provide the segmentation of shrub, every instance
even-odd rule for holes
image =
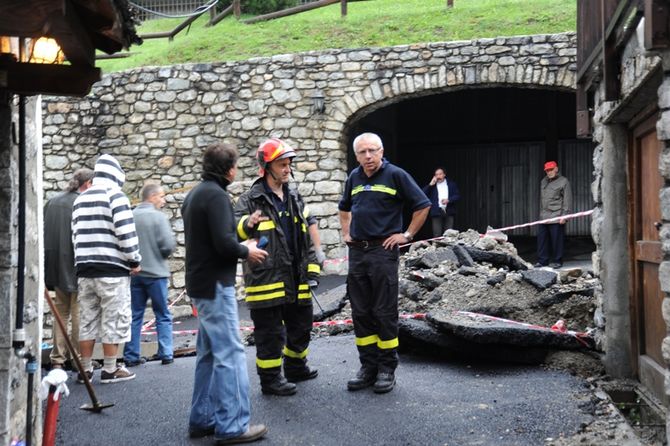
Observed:
[[[241,6],[242,12],[255,15],[264,14],[281,10],[298,5],[298,0],[241,0]],[[229,6],[232,2],[232,0],[222,0],[217,6],[217,10],[222,10]]]

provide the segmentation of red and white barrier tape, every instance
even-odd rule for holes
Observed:
[[[465,315],[474,318],[482,318],[522,326],[528,328],[536,329],[567,334],[573,336],[578,342],[587,347],[590,345],[582,338],[589,337],[588,333],[582,332],[578,332],[570,330],[566,330],[563,326],[563,324],[556,324],[551,328],[534,324],[531,324],[502,318],[483,314],[464,311],[456,311],[456,314]]]
[[[156,319],[152,318],[151,320],[145,323],[142,327],[141,332],[143,333],[150,328],[155,323]],[[168,305],[168,310],[174,306],[184,295],[185,297],[186,290],[183,290],[177,298],[172,302]]]
[[[312,327],[332,326],[345,325],[353,325],[353,319],[345,319],[343,320],[337,320],[323,321],[313,322]],[[425,319],[425,313],[416,313],[414,314],[400,314],[399,317],[405,319]],[[197,334],[198,330],[196,328],[191,330],[185,330],[173,331],[173,335]],[[253,331],[255,327],[251,326],[242,326],[239,331]],[[150,332],[143,332],[142,335],[154,335],[158,333],[155,330]]]
[[[565,329],[563,324],[558,323],[550,328],[534,324],[526,323],[478,313],[463,311],[454,311],[455,314],[463,315],[475,318],[481,318],[503,322],[529,328],[547,331],[563,333],[574,337],[576,341],[588,348],[590,344],[582,338],[588,338],[590,334],[583,332],[578,332]],[[352,319],[345,319],[343,320],[336,320],[313,322],[312,327],[350,325],[354,324]],[[415,313],[411,314],[400,314],[399,319],[415,319],[422,320],[426,318],[426,313]],[[198,334],[198,329],[173,331],[173,335]],[[254,331],[254,326],[242,326],[239,331]],[[144,335],[154,335],[157,333],[155,332],[145,332]]]
[[[584,211],[552,218],[525,223],[523,224],[488,230],[487,232],[503,232],[511,230],[543,224],[555,223],[561,220],[567,220],[590,215],[594,212],[593,208],[592,210]]]
[[[488,229],[486,233],[481,236],[498,232],[503,232],[515,229],[543,224],[556,223],[563,219],[567,220],[590,215],[595,211],[593,210],[586,211],[551,218],[507,227],[492,229]],[[443,236],[420,240],[398,246],[402,248],[418,243],[440,240],[447,238]]]

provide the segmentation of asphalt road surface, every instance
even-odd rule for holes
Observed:
[[[346,391],[346,382],[359,367],[352,335],[314,339],[310,347],[311,364],[319,369],[319,378],[299,384],[299,393],[290,397],[265,396],[261,394],[254,364],[254,347],[246,348],[251,381],[252,421],[266,423],[270,429],[266,438],[256,444],[264,446],[293,445],[542,445],[546,439],[575,433],[581,424],[591,419],[578,408],[583,404],[583,381],[564,372],[549,371],[536,367],[468,363],[462,361],[403,355],[397,373],[397,387],[389,394],[377,395],[370,389],[353,392]],[[132,369],[138,374],[136,380],[100,386],[97,370],[93,382],[99,401],[116,405],[97,414],[78,409],[90,400],[84,386],[76,383],[73,374],[69,384],[71,394],[61,402],[57,435],[58,445],[204,445],[214,443],[212,438],[189,440],[187,426],[195,362],[195,357],[184,357],[165,367],[156,360]]]

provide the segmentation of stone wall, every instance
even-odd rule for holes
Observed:
[[[12,122],[18,138],[18,116],[17,97],[0,92],[0,444],[8,445],[13,438],[25,439],[27,399],[28,386],[25,360],[18,357],[12,344],[15,339],[15,320],[17,299],[18,231],[18,149],[12,134]],[[41,343],[42,307],[41,286],[43,282],[42,269],[42,248],[40,231],[29,229],[41,227],[42,191],[41,183],[42,163],[40,140],[41,108],[39,96],[26,99],[26,169],[27,173],[26,188],[26,239],[23,326],[26,340],[25,349],[37,357],[37,371],[34,381],[32,429],[34,443],[38,444],[41,437],[41,406],[37,400],[37,390],[40,380],[39,367]]]
[[[271,135],[284,138],[299,151],[295,168],[295,180],[312,213],[318,217],[321,235],[327,257],[340,259],[346,254],[341,245],[337,205],[347,173],[348,127],[355,120],[376,109],[400,100],[458,89],[509,86],[574,90],[576,38],[572,33],[552,35],[527,36],[356,50],[333,50],[253,59],[239,62],[183,65],[170,67],[147,67],[105,76],[83,100],[50,99],[45,105],[44,138],[44,182],[47,198],[64,187],[71,172],[84,165],[91,167],[101,153],[115,154],[129,174],[125,191],[134,198],[145,180],[160,180],[170,191],[167,210],[181,245],[172,259],[172,287],[178,290],[184,286],[183,224],[179,212],[184,195],[199,179],[201,153],[208,144],[218,140],[236,144],[241,152],[239,180],[231,189],[236,195],[258,174],[253,155],[261,140]],[[325,95],[325,113],[318,113],[313,107],[313,96],[319,93]],[[326,272],[341,272],[345,264],[340,261],[327,264]]]
[[[668,140],[670,140],[670,97],[666,94],[670,86],[670,80],[664,73],[663,63],[670,64],[670,58],[646,52],[642,41],[641,24],[637,33],[633,33],[625,48],[620,66],[620,99],[616,101],[604,101],[604,85],[600,85],[595,97],[594,129],[593,136],[597,145],[594,152],[594,170],[595,180],[591,188],[596,208],[592,218],[592,233],[597,249],[593,257],[595,270],[600,275],[602,287],[597,293],[604,317],[599,320],[601,328],[605,328],[604,349],[607,353],[605,363],[608,373],[614,377],[634,377],[640,372],[633,369],[637,347],[631,344],[631,306],[630,283],[632,279],[629,261],[633,253],[629,253],[628,216],[628,152],[630,132],[630,122],[641,117],[644,112],[654,111],[649,107],[657,101],[662,113],[657,125],[658,138],[665,144],[659,166],[666,181],[670,179]],[[661,231],[662,247],[665,258],[670,254],[670,227],[667,223],[670,219],[670,189],[666,188],[660,191],[663,226]],[[670,292],[670,262],[664,261],[660,266],[659,278],[662,290],[666,293]],[[670,323],[670,300],[666,297],[662,306],[664,319]],[[666,338],[663,344],[663,354],[666,362],[670,361],[670,339]]]

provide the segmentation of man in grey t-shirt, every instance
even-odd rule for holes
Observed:
[[[124,360],[128,368],[146,362],[140,355],[140,339],[143,320],[148,298],[151,298],[155,319],[158,343],[158,350],[156,356],[165,365],[173,362],[172,332],[172,318],[168,305],[168,280],[170,272],[167,260],[174,250],[176,244],[174,235],[168,219],[160,210],[165,204],[165,193],[160,185],[151,183],[144,186],[140,193],[143,202],[135,208],[133,212],[142,259],[140,273],[131,279],[131,306],[132,312],[131,341],[124,346]]]

